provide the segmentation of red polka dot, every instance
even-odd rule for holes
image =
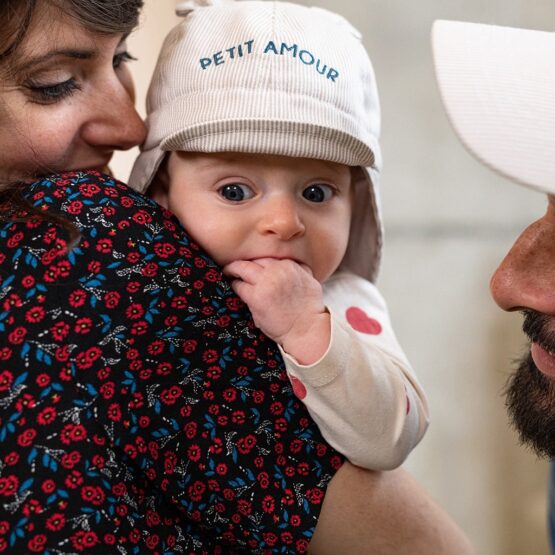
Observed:
[[[374,335],[379,335],[382,331],[382,325],[375,319],[370,317],[361,309],[357,307],[351,307],[346,310],[346,319],[353,329],[359,332]]]
[[[292,385],[293,393],[301,400],[302,400],[306,397],[307,393],[306,387],[305,386],[299,379],[292,375],[289,376]]]

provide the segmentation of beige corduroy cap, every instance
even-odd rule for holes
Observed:
[[[432,42],[437,80],[448,115],[456,132],[469,151],[484,163],[501,174],[518,182],[549,194],[555,194],[555,33],[551,32],[455,21],[438,20],[433,24]]]
[[[166,153],[172,151],[255,153],[319,159],[356,167],[355,204],[349,245],[341,267],[374,281],[378,270],[382,240],[382,232],[377,189],[381,157],[378,139],[380,128],[380,110],[374,72],[358,31],[341,16],[320,8],[311,8],[285,2],[257,0],[235,1],[196,0],[181,3],[179,12],[185,19],[170,32],[163,45],[147,96],[147,138],[130,176],[130,186],[142,192],[146,191]]]

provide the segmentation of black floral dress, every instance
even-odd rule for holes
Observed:
[[[62,214],[80,229],[79,244],[68,252],[66,229],[35,217],[0,223],[0,552],[15,554],[37,553],[62,555],[88,553],[118,554],[305,553],[320,512],[327,484],[344,460],[324,442],[304,407],[293,394],[275,345],[254,327],[249,312],[232,291],[218,269],[187,236],[173,215],[108,176],[75,172],[36,182],[25,195],[37,208]]]

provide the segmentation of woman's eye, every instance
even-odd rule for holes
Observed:
[[[219,190],[220,195],[225,199],[229,201],[236,202],[240,202],[247,199],[252,198],[254,194],[251,188],[245,184],[237,183],[233,183],[222,186]]]
[[[328,185],[324,184],[314,184],[309,186],[303,190],[302,195],[305,199],[311,202],[317,203],[321,203],[329,200],[333,197],[334,191],[332,187]]]
[[[113,66],[116,70],[117,69],[123,64],[129,61],[133,61],[138,60],[128,52],[126,51],[122,51],[124,52],[117,53],[114,55],[113,60]]]
[[[47,104],[57,102],[73,94],[76,90],[81,90],[75,79],[71,78],[62,82],[51,84],[42,84],[33,82],[29,82],[26,86],[30,92],[32,97],[35,101]]]

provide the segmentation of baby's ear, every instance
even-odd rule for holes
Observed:
[[[169,182],[169,177],[167,169],[167,162],[168,158],[167,154],[165,158],[161,163],[157,171],[145,193],[145,194],[151,198],[164,208],[168,208],[169,206],[168,200]]]

